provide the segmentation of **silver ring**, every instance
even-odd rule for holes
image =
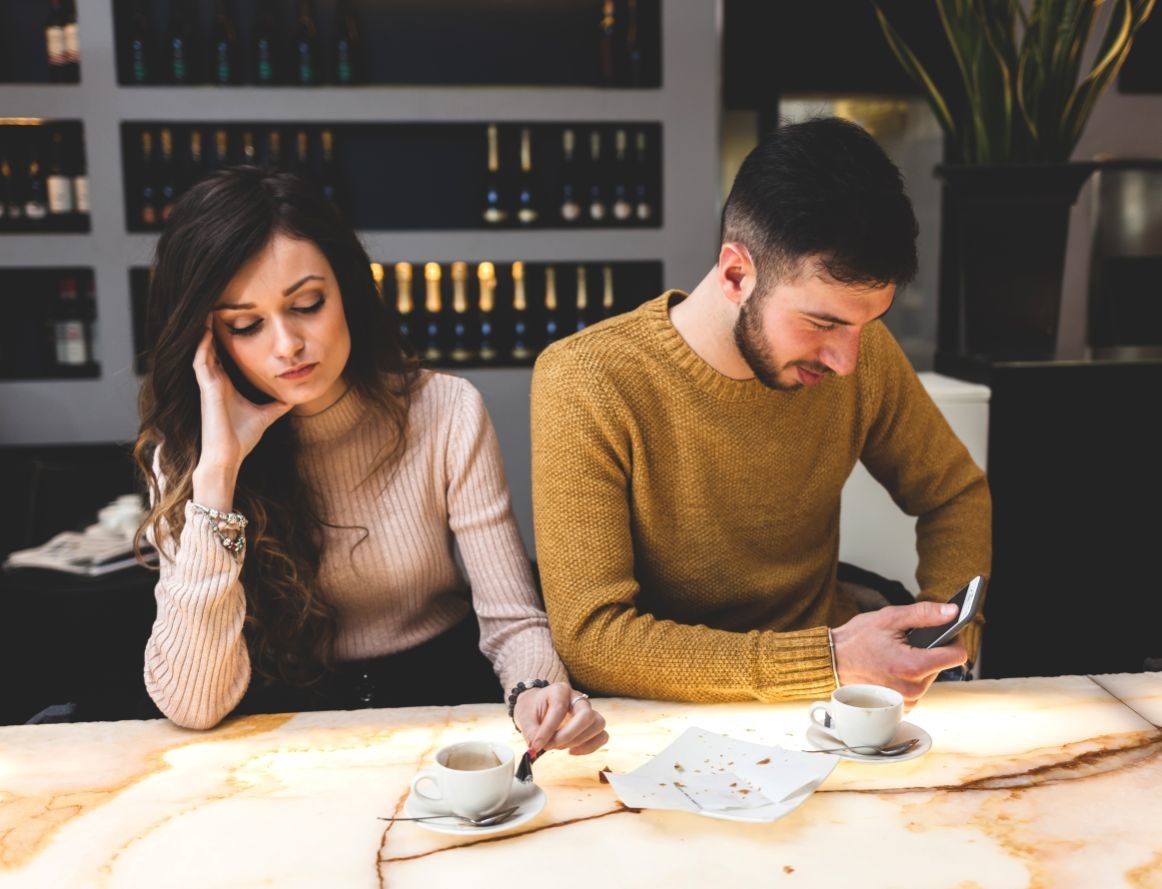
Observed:
[[[589,694],[582,693],[574,697],[571,701],[568,709],[571,711],[578,702],[589,699]]]

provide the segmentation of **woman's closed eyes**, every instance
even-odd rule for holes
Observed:
[[[263,323],[260,319],[248,325],[240,327],[225,323],[226,330],[233,336],[249,336],[257,333]],[[306,305],[292,307],[291,311],[306,315],[313,314],[321,310],[326,301],[326,296],[320,293],[314,301]]]

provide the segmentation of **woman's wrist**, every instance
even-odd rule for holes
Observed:
[[[232,511],[234,494],[238,475],[238,468],[225,464],[214,464],[204,465],[200,463],[195,469],[192,475],[192,499],[204,506],[224,512]]]

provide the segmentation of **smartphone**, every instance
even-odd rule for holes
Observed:
[[[907,639],[913,647],[932,648],[950,644],[978,613],[986,585],[986,579],[982,574],[974,577],[966,584],[948,601],[959,606],[958,614],[953,620],[940,626],[912,628],[906,632]]]
[[[274,399],[270,396],[262,392],[249,382],[214,334],[214,347],[219,361],[235,388],[246,398],[254,404],[261,405],[271,403]]]

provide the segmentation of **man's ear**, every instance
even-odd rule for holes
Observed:
[[[721,245],[717,268],[718,283],[724,296],[738,307],[748,298],[755,288],[756,272],[750,253],[744,245],[733,242],[728,242]]]

